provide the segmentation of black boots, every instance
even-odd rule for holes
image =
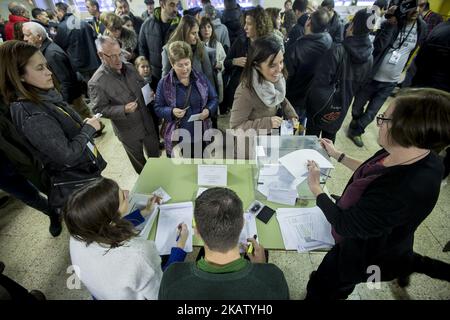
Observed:
[[[52,236],[55,237],[59,236],[62,230],[62,222],[61,224],[62,217],[60,214],[54,213],[49,216],[50,220],[50,224],[49,231]]]

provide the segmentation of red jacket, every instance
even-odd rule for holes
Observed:
[[[9,15],[9,21],[6,23],[5,28],[5,36],[6,40],[13,40],[14,38],[14,25],[18,22],[27,22],[30,20],[26,18],[25,17],[13,15]]]

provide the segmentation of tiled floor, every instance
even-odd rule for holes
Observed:
[[[71,274],[67,231],[64,226],[63,233],[57,238],[52,238],[48,231],[49,218],[15,200],[6,207],[0,210],[0,260],[6,264],[5,274],[30,289],[38,289],[44,292],[48,299],[90,299],[90,293],[82,286],[78,290]],[[415,251],[450,263],[450,253],[442,252],[443,247],[450,239],[450,184],[441,189],[439,200],[432,214],[418,229],[415,239]],[[405,290],[401,289],[393,283],[383,283],[380,289],[369,290],[365,284],[359,285],[349,299],[450,299],[450,283],[432,279],[421,275],[412,275],[410,286]],[[306,286],[310,272],[317,268],[323,257],[323,253],[300,254],[295,252],[270,251],[270,260],[283,270],[289,285],[292,299],[303,299],[306,292]],[[104,172],[104,176],[115,179],[123,189],[132,189],[137,177],[120,143],[114,135],[109,121],[105,120],[107,133],[97,140],[98,146],[108,165]],[[376,141],[378,131],[373,123],[363,138],[366,145],[360,149],[345,137],[344,130],[338,133],[336,146],[347,154],[364,159],[370,156],[379,148]],[[338,194],[342,191],[351,173],[348,169],[338,165],[326,185],[331,192]],[[227,127],[227,118],[222,118],[220,123]],[[196,249],[194,253],[189,255],[189,260],[196,256]],[[343,128],[348,125],[348,116]]]

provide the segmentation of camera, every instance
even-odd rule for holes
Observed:
[[[397,20],[400,25],[403,25],[406,21],[408,13],[409,12],[413,10],[416,10],[417,6],[417,0],[394,0],[390,2],[390,7],[395,5],[397,7],[393,14],[389,13],[385,13],[385,18],[388,19],[394,16]]]

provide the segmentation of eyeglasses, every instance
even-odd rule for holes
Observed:
[[[103,55],[109,58],[114,60],[115,59],[119,60],[123,58],[124,56],[124,54],[123,53],[112,55],[108,55],[103,52],[102,53]]]
[[[384,114],[379,114],[376,118],[377,125],[380,126],[384,123],[383,122],[387,121],[391,121],[393,119],[384,117]]]

